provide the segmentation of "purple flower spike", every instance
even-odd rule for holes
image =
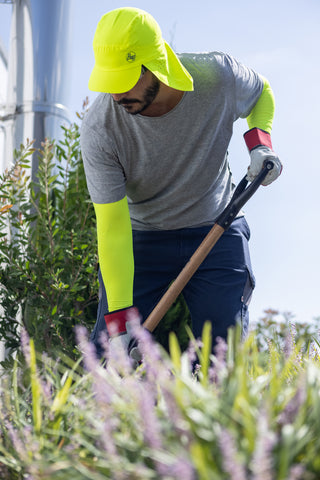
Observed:
[[[246,473],[244,468],[237,458],[237,450],[234,439],[231,435],[227,429],[223,429],[220,435],[219,442],[220,447],[222,455],[223,464],[223,468],[225,472],[229,474],[231,480],[247,480]]]
[[[268,418],[266,412],[262,411],[259,416],[259,420],[257,430],[257,437],[255,450],[253,455],[252,464],[252,470],[254,475],[252,480],[274,480],[275,474],[273,467],[273,457],[272,452],[276,442],[276,437],[275,433],[269,430],[268,423]]]

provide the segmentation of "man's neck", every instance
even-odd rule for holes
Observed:
[[[179,103],[183,96],[185,92],[178,90],[174,89],[168,86],[161,82],[159,92],[154,100],[151,105],[150,105],[140,114],[145,116],[156,117],[161,116],[167,113],[175,107]]]

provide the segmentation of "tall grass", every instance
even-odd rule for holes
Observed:
[[[143,356],[143,363],[135,371],[124,352],[114,351],[112,343],[105,342],[105,364],[98,360],[83,328],[78,329],[77,336],[82,359],[76,363],[66,357],[56,360],[35,351],[33,340],[22,334],[23,357],[16,359],[12,371],[4,374],[1,381],[0,414],[1,436],[0,447],[1,479],[51,480],[66,479],[80,480],[129,479],[274,480],[320,479],[320,378],[319,357],[315,349],[312,354],[301,353],[301,346],[289,337],[290,349],[279,349],[277,342],[270,338],[268,352],[259,352],[254,331],[243,344],[237,339],[237,331],[230,330],[228,344],[219,340],[214,355],[210,354],[211,330],[206,324],[201,342],[192,340],[187,350],[181,353],[176,337],[171,333],[169,354],[153,341],[150,335],[137,325],[135,329]],[[194,367],[195,357],[200,359],[199,367]]]

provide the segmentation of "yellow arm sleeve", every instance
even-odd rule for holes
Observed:
[[[273,92],[267,80],[264,78],[264,87],[260,96],[256,104],[252,110],[247,118],[247,122],[250,129],[254,128],[258,128],[268,132],[270,135],[272,128],[273,118],[274,116],[275,104]]]
[[[106,290],[108,303],[109,312],[127,307],[132,306],[133,302],[133,288],[134,266],[132,235],[132,230],[127,199],[126,197],[119,201],[108,204],[94,204],[97,222],[98,251],[100,267],[102,276]]]

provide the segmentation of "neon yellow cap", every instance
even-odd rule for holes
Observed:
[[[162,82],[172,88],[184,91],[193,91],[193,79],[168,44],[164,41],[160,27],[151,15],[140,9],[128,7],[113,10],[104,15],[99,22],[94,36],[93,45],[95,60],[95,64],[89,80],[89,89],[93,91],[112,93],[124,93],[132,89],[138,81],[141,73],[142,64],[149,70]]]

